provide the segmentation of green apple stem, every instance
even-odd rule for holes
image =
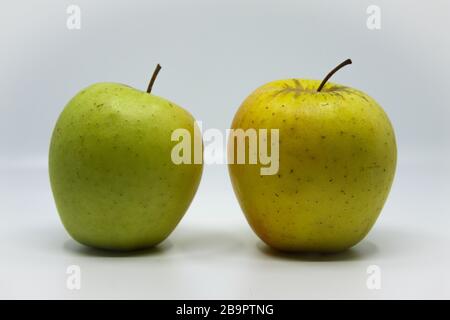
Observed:
[[[154,71],[150,81],[146,92],[150,94],[154,83],[158,74],[161,69],[160,63],[159,65],[158,63]]]
[[[327,75],[323,80],[320,85],[317,91],[318,92],[320,92],[323,88],[326,83],[333,75],[335,73],[340,69],[345,66],[352,63],[351,59],[348,59],[346,60],[337,66],[327,74]]]

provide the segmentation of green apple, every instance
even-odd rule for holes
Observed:
[[[49,154],[49,170],[51,185],[58,212],[63,224],[70,235],[80,243],[93,247],[115,250],[131,250],[153,246],[164,240],[174,229],[184,215],[194,196],[198,187],[202,172],[202,164],[174,164],[171,160],[171,151],[175,143],[171,138],[172,132],[177,129],[184,128],[193,136],[195,131],[199,131],[194,119],[186,110],[167,100],[150,93],[153,83],[160,68],[158,64],[146,93],[125,85],[113,83],[99,83],[92,85],[78,93],[66,106],[58,119],[52,136]]]
[[[386,114],[376,101],[361,91],[344,86],[327,82],[333,73],[351,61],[347,60],[328,74],[324,81],[297,79],[281,80],[268,83],[255,90],[241,105],[232,123],[232,129],[279,129],[279,171],[274,175],[261,175],[262,164],[229,164],[229,171],[234,189],[242,209],[251,227],[260,238],[271,247],[284,251],[313,252],[337,252],[353,246],[365,237],[374,224],[387,198],[394,176],[396,165],[396,143],[393,128]]]

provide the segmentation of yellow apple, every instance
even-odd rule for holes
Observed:
[[[353,246],[363,239],[375,223],[388,196],[395,173],[397,151],[393,128],[386,114],[376,101],[363,92],[349,87],[327,82],[333,73],[351,61],[347,60],[330,72],[323,81],[298,79],[278,80],[259,87],[242,103],[233,120],[232,129],[279,129],[279,171],[272,175],[261,175],[262,163],[252,164],[228,164],[233,187],[243,211],[251,227],[260,238],[271,247],[285,251],[326,252],[337,252]],[[247,142],[245,150],[249,151]]]

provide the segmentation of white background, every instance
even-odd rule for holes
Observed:
[[[450,27],[450,6],[448,1],[255,1],[77,1],[10,1],[2,4],[0,36],[2,47],[0,56],[0,298],[226,298],[285,299],[318,298],[450,298],[449,178],[449,136],[450,38],[445,34]],[[77,244],[67,234],[59,221],[50,190],[47,171],[47,155],[50,136],[57,117],[69,99],[81,89],[95,82],[114,81],[144,89],[156,62],[164,66],[152,91],[185,107],[207,128],[227,129],[239,105],[251,91],[263,83],[280,78],[322,78],[327,71],[349,56],[355,63],[340,71],[333,80],[365,91],[382,105],[392,120],[397,136],[399,152],[398,170],[392,190],[382,214],[368,237],[351,250],[335,255],[283,255],[270,250],[250,230],[234,196],[225,166],[206,166],[199,190],[188,212],[170,238],[156,249],[136,253],[122,254],[93,250]],[[82,274],[81,290],[71,291],[66,288],[66,270],[69,265],[80,265]],[[72,3],[81,7],[81,30],[68,30],[66,9]],[[372,3],[381,7],[381,30],[368,30],[366,9]],[[368,265],[381,267],[381,290],[369,290],[366,285]]]

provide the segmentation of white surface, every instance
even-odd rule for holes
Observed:
[[[2,195],[0,206],[3,218],[0,228],[0,298],[70,298],[203,299],[215,298],[234,299],[242,298],[257,299],[351,298],[450,298],[450,254],[448,249],[450,242],[448,208],[447,202],[449,170],[445,160],[421,159],[409,156],[400,161],[396,182],[381,217],[368,237],[353,249],[337,255],[283,255],[270,250],[253,234],[243,217],[229,185],[218,188],[207,187],[216,181],[221,183],[227,180],[225,167],[207,167],[201,187],[188,213],[168,240],[156,249],[126,254],[93,250],[79,245],[69,238],[59,221],[51,196],[44,159],[3,164],[1,171],[0,191]],[[78,264],[81,268],[81,290],[71,291],[66,288],[66,267]],[[368,266],[374,264],[381,268],[382,290],[369,290],[366,285]],[[428,160],[434,160],[434,166],[427,165]]]

